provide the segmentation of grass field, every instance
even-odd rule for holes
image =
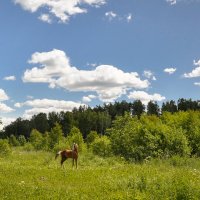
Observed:
[[[93,155],[90,153],[85,153],[80,156],[78,169],[72,169],[72,164],[71,160],[67,160],[64,165],[65,167],[63,170],[60,166],[59,160],[54,161],[54,154],[46,152],[27,152],[19,149],[15,149],[10,157],[4,158],[0,158],[0,199],[51,199],[138,199],[177,199],[181,200],[188,199],[200,199],[200,159],[182,158],[175,157],[168,160],[154,160],[141,164],[125,163],[123,159],[119,158],[108,158],[104,159]]]

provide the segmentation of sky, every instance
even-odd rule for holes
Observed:
[[[0,118],[5,126],[19,117],[29,119],[34,115],[42,112],[46,113],[51,112],[70,111],[75,107],[82,105],[88,105],[92,107],[106,103],[125,100],[129,102],[140,100],[146,105],[150,100],[157,101],[160,106],[164,102],[181,98],[191,98],[197,101],[200,97],[200,0],[0,0]]]

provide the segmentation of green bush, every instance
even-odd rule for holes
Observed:
[[[111,144],[110,140],[107,136],[103,136],[101,137],[97,137],[93,142],[91,145],[91,148],[94,154],[101,156],[110,156],[112,154],[111,149]]]
[[[61,150],[70,149],[71,149],[69,142],[64,136],[61,141],[54,146],[53,151],[55,153]]]
[[[84,149],[84,142],[83,137],[80,131],[77,127],[73,127],[70,132],[67,138],[69,145],[70,143],[70,148],[73,143],[77,143],[78,144],[78,148],[80,152]]]
[[[88,146],[90,146],[91,143],[92,145],[92,143],[95,139],[99,137],[99,136],[96,131],[91,131],[87,136],[86,141]]]
[[[63,134],[61,125],[57,123],[55,125],[51,130],[48,136],[49,140],[49,149],[52,150],[54,149],[55,145],[59,144],[59,143],[62,139],[64,134]]]
[[[4,139],[0,139],[0,156],[6,156],[11,154],[11,148],[9,144],[8,140],[4,140],[6,139],[2,140]]]
[[[141,161],[147,158],[158,157],[170,157],[173,155],[177,155],[184,156],[190,154],[190,149],[188,145],[188,141],[185,132],[182,128],[177,128],[173,126],[169,126],[163,123],[158,117],[154,116],[142,116],[139,121],[137,118],[132,118],[127,115],[124,117],[120,117],[114,122],[114,126],[110,131],[111,142],[112,148],[115,154],[123,156],[127,159],[132,160]]]
[[[34,149],[39,150],[43,149],[43,137],[41,133],[35,129],[34,128],[31,132],[30,137],[30,142],[34,148]]]
[[[18,146],[21,144],[19,142],[14,135],[11,135],[9,138],[9,144],[12,146]]]
[[[18,138],[19,143],[22,147],[23,146],[26,144],[26,139],[24,135],[20,135]]]
[[[34,146],[29,142],[27,142],[23,147],[24,150],[27,151],[33,151],[34,150]]]

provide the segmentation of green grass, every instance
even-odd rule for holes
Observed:
[[[181,158],[175,157],[168,160],[155,160],[140,164],[125,163],[123,159],[117,158],[108,158],[104,159],[93,155],[90,153],[85,153],[80,156],[78,169],[72,169],[72,164],[71,160],[67,160],[64,165],[64,170],[60,166],[59,159],[55,161],[54,154],[46,152],[29,152],[23,151],[18,148],[13,151],[12,155],[7,158],[0,158],[0,199],[17,199],[21,200],[26,199],[83,199],[150,199],[154,200],[171,199],[183,200],[186,199],[200,199],[200,159]]]

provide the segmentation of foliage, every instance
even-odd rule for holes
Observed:
[[[150,115],[154,115],[158,116],[160,112],[159,106],[158,106],[157,102],[150,101],[147,106],[147,114]]]
[[[183,112],[178,112],[174,114],[173,115],[167,112],[164,113],[161,118],[163,122],[170,126],[172,126],[176,128],[177,130],[180,126],[183,129],[188,140],[189,145],[192,151],[192,155],[195,155],[193,154],[200,156],[200,112],[196,111],[189,111],[185,112],[181,111]]]
[[[71,145],[67,139],[68,138],[63,137],[61,141],[59,143],[55,144],[54,149],[53,147],[53,152],[56,153],[59,151],[67,149],[71,149],[71,146],[69,145]]]
[[[71,146],[73,143],[77,143],[78,145],[79,151],[82,151],[84,147],[84,142],[83,137],[80,131],[77,127],[73,127],[70,132],[67,138],[68,141]]]
[[[137,116],[139,119],[141,115],[143,115],[141,114],[145,112],[145,107],[140,100],[137,100],[133,102],[132,107],[132,113],[130,114],[134,115],[138,115]]]
[[[45,113],[39,113],[38,115],[34,115],[31,119],[31,122],[32,128],[37,130],[41,133],[46,133],[44,132],[49,130],[49,126],[47,116]]]
[[[165,156],[166,157],[178,154],[182,156],[190,154],[190,149],[188,143],[185,133],[181,128],[172,127],[162,123],[162,122],[158,117],[154,116],[142,116],[140,120],[136,118],[131,118],[128,114],[124,117],[119,117],[114,123],[114,125],[110,132],[111,142],[112,147],[113,151],[116,155],[120,155],[130,160],[142,161],[143,160],[150,157],[161,157]]]
[[[0,139],[0,156],[6,156],[11,154],[11,148],[8,142],[8,140],[4,139]]]
[[[178,109],[176,103],[175,105],[175,101],[171,100],[171,101],[164,102],[162,105],[162,109],[161,109],[163,114],[163,112],[168,112],[173,113],[177,112]]]
[[[110,156],[112,152],[111,151],[111,143],[108,137],[107,136],[104,136],[100,137],[94,138],[96,139],[92,142],[91,147],[94,154],[105,157],[106,156]]]
[[[18,146],[21,144],[19,142],[14,135],[11,135],[9,138],[9,144],[12,146]]]
[[[33,116],[30,120],[24,120],[21,118],[16,119],[16,120],[4,128],[2,135],[5,135],[5,138],[9,137],[13,134],[18,138],[19,135],[24,135],[26,139],[29,139],[32,129],[36,129],[43,134],[50,131],[54,127],[56,122],[62,126],[62,130],[65,137],[69,134],[73,126],[79,127],[84,139],[86,138],[90,131],[97,131],[98,134],[105,135],[106,129],[111,127],[112,121],[116,119],[117,116],[124,116],[126,112],[130,113],[131,109],[133,115],[137,115],[139,118],[145,111],[145,107],[139,99],[131,103],[124,101],[111,103],[97,106],[93,108],[82,106],[79,107],[79,109],[75,109],[71,112],[67,111],[68,112],[61,111],[60,113],[52,112],[47,115],[43,112]],[[162,113],[168,111],[166,112],[174,113],[177,111],[190,111],[188,110],[198,111],[200,110],[199,101],[194,101],[190,99],[185,99],[181,98],[176,102],[172,100],[170,101],[164,102],[161,109]],[[147,114],[152,115],[160,115],[160,109],[157,103],[150,101],[147,106]]]
[[[28,142],[23,146],[23,150],[28,151],[26,152],[33,151],[34,151],[34,146],[29,142]]]
[[[60,125],[61,124],[56,123],[55,125],[51,130],[49,134],[49,148],[52,149],[56,146],[54,145],[60,144],[58,143],[62,140],[63,134],[62,129]]]
[[[24,135],[19,135],[18,140],[20,145],[23,146],[26,144],[26,137],[25,139]]]
[[[30,136],[30,142],[36,150],[41,150],[43,147],[42,143],[43,139],[43,137],[41,133],[35,129],[33,129]]]
[[[95,139],[99,137],[99,136],[96,131],[91,131],[87,136],[86,141],[88,146],[90,146],[90,145]]]

